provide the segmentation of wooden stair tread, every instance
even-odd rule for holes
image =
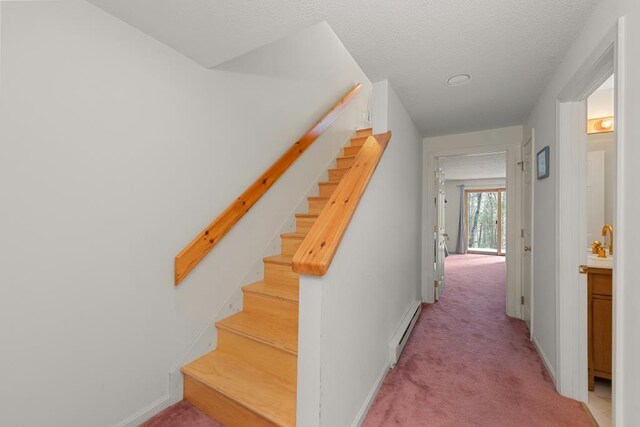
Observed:
[[[279,236],[281,236],[281,238],[298,239],[303,239],[305,238],[307,234],[305,233],[294,232],[290,232],[288,233],[283,233]]]
[[[263,258],[264,263],[270,263],[284,265],[289,265],[289,267],[292,263],[292,257],[290,256],[274,255],[276,256],[271,256]]]
[[[287,319],[282,319],[278,317],[242,311],[217,322],[216,327],[239,333],[290,353],[297,354],[298,334],[298,322]]]
[[[338,156],[337,159],[355,159],[356,157],[356,155],[352,155],[348,156]]]
[[[299,300],[299,288],[296,286],[287,285],[272,283],[265,283],[264,281],[260,281],[244,286],[242,291],[262,295],[283,300],[297,303]]]
[[[330,170],[338,170],[342,171],[347,170],[351,168],[350,166],[346,167],[338,167],[328,169]]]
[[[338,180],[335,180],[331,181],[324,181],[318,182],[318,185],[336,185],[340,183],[340,181]]]
[[[238,362],[223,352],[216,350],[205,355],[182,368],[184,374],[192,377],[261,416],[278,425],[287,426],[294,426],[296,415],[296,386],[285,381],[273,375],[243,363]]]
[[[307,197],[308,200],[327,200],[330,198],[328,197],[311,196]]]

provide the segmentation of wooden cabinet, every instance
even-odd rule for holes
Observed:
[[[589,377],[589,390],[593,391],[595,377],[611,379],[612,365],[612,269],[593,268],[589,267],[588,272],[588,355]]]

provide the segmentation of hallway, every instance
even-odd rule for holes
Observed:
[[[437,304],[426,305],[396,368],[388,374],[363,425],[367,427],[388,426],[592,426],[590,419],[579,403],[558,395],[533,345],[523,322],[505,315],[505,263],[503,257],[480,255],[451,255],[446,262],[446,286],[441,300]]]

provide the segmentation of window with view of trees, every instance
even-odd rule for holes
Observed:
[[[503,189],[495,190],[466,190],[467,218],[467,247],[469,252],[484,252],[500,254],[506,253],[506,191]]]

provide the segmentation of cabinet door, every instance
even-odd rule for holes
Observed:
[[[612,299],[605,297],[604,298],[594,295],[592,302],[592,316],[593,364],[593,369],[598,372],[611,374],[612,364]]]

